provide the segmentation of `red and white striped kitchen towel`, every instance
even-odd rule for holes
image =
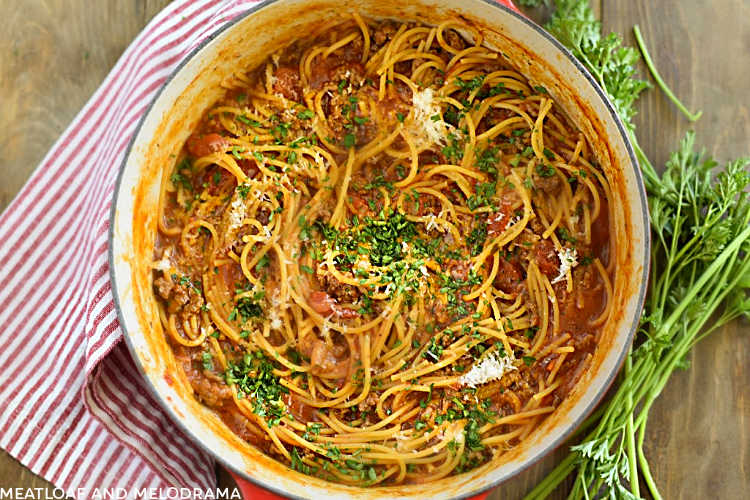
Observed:
[[[128,143],[139,120],[159,87],[188,52],[231,19],[252,6],[257,1],[177,0],[156,16],[126,50],[104,82],[66,130],[4,213],[0,217],[0,446],[32,470],[74,496],[86,496],[95,488],[166,488],[170,486],[205,489],[216,487],[213,460],[190,441],[152,399],[122,340],[109,280],[107,257],[108,220],[115,180]]]

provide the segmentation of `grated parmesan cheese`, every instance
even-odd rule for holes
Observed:
[[[282,322],[277,311],[274,309],[275,310],[271,310],[271,321],[270,326],[272,330],[281,330],[282,326]]]
[[[230,205],[229,222],[229,226],[228,231],[230,234],[241,226],[244,221],[246,213],[246,208],[243,199],[239,195],[235,194],[234,198]]]
[[[435,229],[443,233],[447,231],[447,228],[442,225],[438,223],[438,219],[442,220],[445,216],[444,210],[440,212],[437,216],[433,214],[429,214],[427,217],[428,221],[425,229],[428,231]]]
[[[435,215],[433,214],[429,214],[428,217],[428,222],[426,226],[426,230],[429,231],[438,227],[436,221]]]
[[[370,267],[370,261],[364,258],[360,258],[357,262],[356,264],[356,268],[362,270],[368,270]]]
[[[518,369],[513,365],[513,361],[509,356],[501,357],[493,352],[477,363],[472,366],[471,370],[459,378],[459,383],[471,387],[475,387],[491,381],[501,379],[505,373]]]
[[[520,216],[515,216],[508,221],[505,227],[506,230],[511,227],[520,222],[521,218]]]
[[[269,314],[271,321],[270,325],[271,329],[276,330],[281,330],[283,325],[280,317],[279,310],[282,305],[280,298],[280,294],[278,289],[276,289],[271,297],[271,306]]]
[[[577,256],[577,252],[575,249],[571,249],[567,247],[563,247],[562,249],[557,251],[558,256],[561,262],[558,276],[557,276],[550,282],[553,284],[566,279],[568,272],[573,268],[578,265]]]
[[[282,114],[284,118],[285,118],[287,122],[295,120],[297,115],[296,115],[295,111],[291,108],[286,108],[283,112]]]
[[[434,115],[440,116],[440,107],[434,98],[434,92],[432,88],[427,88],[421,91],[414,92],[412,99],[414,108],[413,123],[418,129],[417,137],[430,143],[443,144],[445,137],[445,131],[447,124],[441,119],[433,120]]]
[[[325,337],[329,334],[331,328],[330,327],[330,323],[328,322],[328,318],[324,318],[324,320],[320,331],[322,336]]]
[[[464,443],[465,439],[465,434],[463,429],[457,433],[454,438],[457,443],[460,444]]]
[[[153,269],[165,272],[169,271],[173,265],[169,259],[171,252],[169,247],[164,251],[161,259],[152,263]]]

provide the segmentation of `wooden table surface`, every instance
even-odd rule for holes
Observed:
[[[127,45],[154,15],[167,4],[168,0],[0,0],[0,78],[0,209],[5,208],[50,147],[101,82]],[[736,322],[709,337],[690,355],[691,369],[675,374],[651,412],[646,450],[656,480],[665,499],[746,498],[750,481],[750,325]],[[721,161],[750,153],[750,0],[724,0],[716,3],[703,0],[594,0],[594,6],[606,29],[624,33],[632,43],[631,27],[638,22],[663,77],[691,109],[703,109],[703,117],[695,126],[699,142]],[[640,102],[636,122],[640,142],[655,165],[663,164],[689,125],[659,91],[650,91]],[[504,485],[491,495],[492,500],[519,498],[553,467],[564,450],[559,451]],[[52,487],[0,450],[0,487]],[[565,491],[562,487],[550,498],[564,498]],[[229,485],[226,473],[220,473],[220,482]]]

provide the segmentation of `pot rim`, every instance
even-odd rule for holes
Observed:
[[[493,0],[479,0],[522,22],[554,47],[560,53],[566,57],[593,88],[607,110],[625,146],[635,179],[644,231],[643,237],[644,251],[640,284],[633,321],[628,330],[627,337],[611,372],[606,381],[585,407],[578,418],[567,423],[561,431],[535,454],[528,457],[511,472],[476,490],[456,495],[453,500],[470,498],[491,490],[535,464],[557,447],[564,443],[592,412],[601,401],[612,385],[621,368],[637,331],[648,285],[650,265],[651,236],[646,192],[640,167],[626,129],[609,98],[592,75],[565,46],[542,27],[521,13]],[[122,179],[133,148],[144,123],[165,89],[191,60],[203,51],[208,44],[238,23],[261,9],[284,0],[262,0],[231,19],[203,40],[182,59],[156,92],[140,119],[127,146],[116,178],[109,218],[108,243],[108,272],[111,284],[117,318],[129,351],[150,393],[161,405],[176,425],[202,450],[211,456],[223,466],[254,485],[286,498],[304,500],[305,497],[292,495],[274,484],[266,483],[250,475],[227,460],[206,444],[189,428],[169,405],[164,404],[163,398],[148,375],[127,329],[121,306],[114,262],[114,245],[116,217]]]

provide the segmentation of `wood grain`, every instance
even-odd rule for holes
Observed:
[[[639,139],[650,159],[658,165],[663,164],[686,131],[692,128],[696,131],[697,141],[721,162],[750,154],[750,103],[747,99],[750,79],[750,0],[725,0],[720,2],[660,0],[656,1],[604,2],[602,20],[609,29],[628,34],[627,42],[632,44],[631,27],[639,25],[662,77],[691,110],[702,109],[704,114],[696,124],[689,124],[660,91],[649,91],[640,102],[636,123]],[[649,422],[646,453],[664,498],[705,498],[732,499],[747,498],[750,484],[750,324],[736,322],[715,333],[695,348],[689,357],[692,367],[673,376],[652,410]]]
[[[0,104],[0,210],[6,206],[63,130],[101,82],[131,40],[168,0],[121,0],[104,2],[85,0],[0,0]],[[650,414],[647,454],[664,498],[743,498],[750,487],[750,350],[750,325],[734,322],[699,345],[690,356],[691,369],[675,374]],[[695,0],[599,0],[594,6],[606,29],[628,34],[626,40],[631,43],[630,29],[638,22],[663,77],[690,108],[703,108],[704,117],[695,125],[699,142],[721,161],[750,153],[750,108],[747,100],[750,78],[750,0],[723,0],[719,9],[710,2]],[[654,163],[661,166],[690,125],[661,93],[651,90],[641,100],[636,121],[641,144]],[[559,450],[491,493],[490,500],[521,498],[566,452]],[[30,472],[6,453],[0,452],[0,486],[53,487]],[[221,472],[219,481],[226,486],[232,485],[229,476]],[[566,498],[564,486],[549,498]]]
[[[170,1],[166,0],[123,0],[111,1],[61,0],[0,0],[0,81],[0,174],[0,210],[7,205],[54,142],[97,88],[125,49],[147,22]]]
[[[128,45],[152,17],[168,4],[169,0],[99,1],[34,0],[30,1],[0,0],[0,83],[0,211],[6,207],[59,136],[97,88]],[[47,488],[51,493],[53,486],[24,467],[4,451],[0,449],[0,487],[16,486],[30,488]]]

